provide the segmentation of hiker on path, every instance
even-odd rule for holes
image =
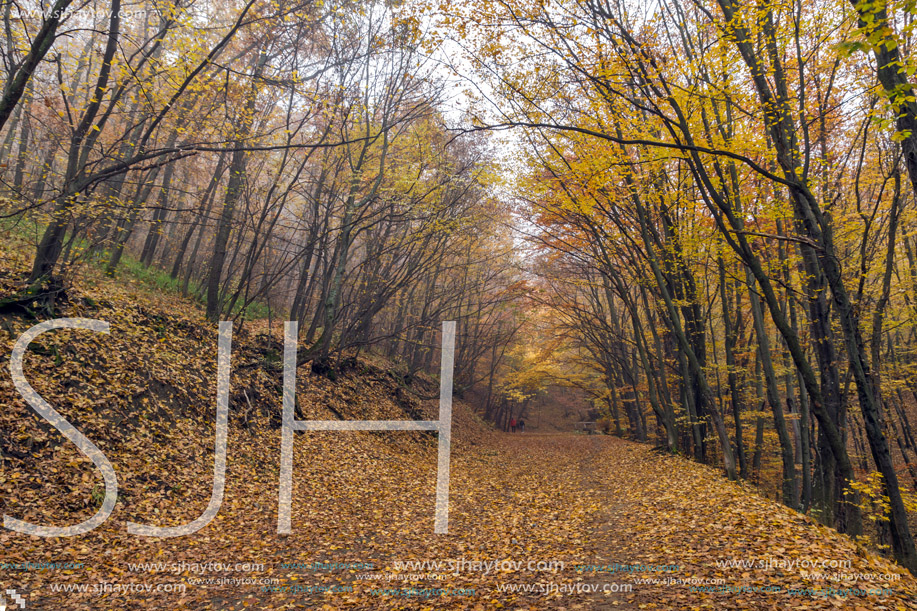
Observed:
[[[524,420],[520,419],[518,422],[518,426],[519,430],[520,433],[524,433],[525,427],[525,425]]]
[[[516,431],[517,422],[516,422],[515,418],[511,418],[509,425],[512,433],[515,433]]]

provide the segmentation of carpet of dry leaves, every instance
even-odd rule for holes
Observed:
[[[449,535],[433,534],[436,438],[421,432],[296,432],[293,534],[276,534],[280,429],[279,326],[247,326],[235,333],[227,487],[221,511],[213,522],[194,536],[154,540],[126,534],[126,521],[174,526],[195,519],[208,503],[212,475],[216,369],[216,330],[192,304],[124,279],[116,283],[88,274],[71,288],[59,315],[102,319],[112,323],[109,336],[80,331],[60,331],[41,337],[28,354],[25,371],[35,388],[106,453],[118,473],[121,496],[112,517],[94,532],[75,538],[39,539],[0,529],[0,586],[26,594],[29,610],[184,609],[917,609],[917,581],[899,568],[812,521],[723,479],[715,470],[610,437],[566,434],[501,434],[489,430],[465,403],[457,402],[454,424]],[[12,343],[34,321],[12,312],[0,316],[0,449],[0,512],[42,524],[70,525],[94,514],[104,489],[91,463],[29,409],[14,391],[7,368]],[[435,380],[407,375],[377,357],[340,363],[334,380],[303,367],[299,376],[299,416],[317,419],[436,419]],[[717,561],[851,560],[845,576],[815,577],[811,568],[718,568]],[[0,295],[16,289],[25,262],[13,260],[12,270],[0,275]],[[24,569],[17,563],[83,563],[79,568]],[[615,565],[674,567],[664,572],[615,569]],[[852,593],[854,589],[889,589],[881,596]],[[426,561],[440,565],[410,568],[399,564]],[[485,571],[479,563],[501,562],[499,569]]]

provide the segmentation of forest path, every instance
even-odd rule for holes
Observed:
[[[258,447],[268,449],[264,472],[252,471],[251,461],[231,459],[224,506],[212,524],[191,537],[152,539],[129,536],[115,519],[91,534],[73,539],[34,540],[7,532],[0,539],[8,551],[3,560],[82,561],[84,570],[7,572],[5,585],[29,592],[30,609],[330,609],[567,609],[917,609],[917,581],[889,563],[862,551],[844,537],[753,493],[752,488],[724,480],[715,469],[658,453],[649,447],[601,435],[549,434],[488,434],[476,439],[457,437],[453,446],[449,534],[432,533],[435,441],[418,433],[384,433],[415,436],[413,442],[380,444],[377,433],[296,433],[293,533],[283,536],[276,534],[276,472],[272,468],[277,439],[260,439]],[[812,577],[810,563],[849,561],[845,574],[861,573],[856,580]],[[140,592],[92,591],[98,582],[150,588]],[[229,565],[240,561],[263,565],[253,572],[202,566],[207,562]],[[857,594],[851,588],[890,588],[884,596]],[[726,567],[729,562],[770,561],[773,566]],[[131,562],[166,563],[162,568],[130,568]],[[202,568],[175,569],[175,563],[200,563]],[[174,515],[175,504],[164,503],[161,512]],[[181,507],[183,512],[196,514],[198,507]]]
[[[666,454],[655,449],[615,439],[581,437],[582,486],[602,507],[590,529],[594,562],[580,573],[600,588],[590,598],[587,609],[917,609],[917,579],[899,567],[867,551],[842,535],[755,493],[751,486],[727,481],[716,469]],[[602,585],[618,583],[617,593],[602,594]],[[631,591],[622,591],[622,584],[631,585]]]

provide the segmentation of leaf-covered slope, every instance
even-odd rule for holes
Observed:
[[[25,375],[37,392],[102,449],[114,464],[120,480],[120,499],[133,511],[147,503],[164,504],[177,497],[192,512],[209,498],[216,401],[216,326],[206,322],[197,307],[174,296],[152,295],[147,287],[129,282],[113,282],[93,277],[81,279],[58,304],[56,316],[99,319],[110,323],[110,334],[79,330],[56,330],[44,334],[31,344],[25,360]],[[0,348],[5,372],[0,377],[0,427],[5,470],[2,480],[7,511],[17,516],[74,523],[94,513],[102,484],[91,463],[22,400],[14,388],[8,367],[14,341],[37,321],[15,312],[0,315]],[[316,419],[437,419],[437,402],[423,399],[437,393],[435,382],[423,376],[408,377],[365,360],[344,359],[317,376],[307,364],[299,370],[298,417]],[[282,377],[280,340],[249,325],[233,337],[230,418],[233,432],[250,443],[279,440]],[[427,452],[436,439],[429,433],[386,438],[390,445]],[[230,455],[252,461],[273,461],[277,447],[247,454],[230,447]],[[454,426],[481,429],[481,424],[462,405],[456,411]],[[8,275],[0,281],[12,285],[16,275]]]

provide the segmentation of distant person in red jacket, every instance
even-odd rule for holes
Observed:
[[[520,419],[518,422],[518,426],[519,430],[520,433],[524,433],[525,427],[525,425],[524,420]]]
[[[517,423],[515,419],[516,418],[511,418],[509,424],[511,431],[511,432],[515,433],[516,431],[516,427]]]

